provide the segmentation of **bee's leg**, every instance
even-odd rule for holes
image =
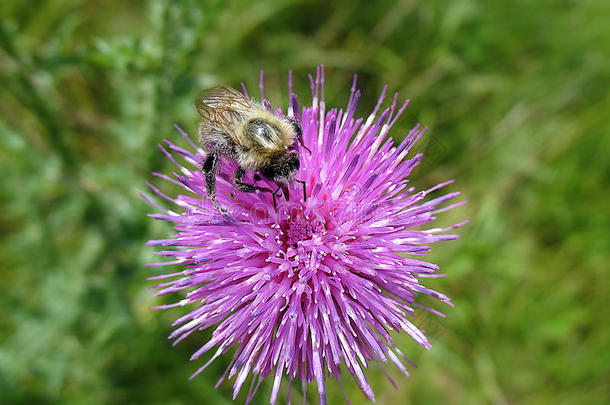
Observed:
[[[302,133],[302,129],[301,126],[296,119],[292,118],[288,118],[291,123],[296,134],[297,139],[301,146],[303,146],[310,154],[312,153],[310,149],[305,145]]]
[[[281,185],[278,185],[278,188],[273,192],[272,193],[274,208],[277,213],[277,204],[276,197],[281,189],[282,188]]]
[[[245,173],[245,169],[241,167],[237,167],[239,168],[235,171],[234,178],[234,184],[237,189],[244,192],[252,193],[258,190],[265,192],[272,192],[270,189],[263,187],[256,186],[251,184],[245,183],[242,180]]]
[[[287,202],[288,201],[290,200],[290,195],[289,190],[287,186],[288,185],[282,184],[281,186],[284,196]]]
[[[303,180],[294,180],[297,182],[302,184],[303,188],[303,197],[304,201],[307,201],[306,188],[306,182]]]
[[[222,212],[223,211],[219,206],[216,200],[216,174],[218,165],[219,157],[219,150],[212,150],[209,154],[204,163],[202,168],[206,178],[206,190],[208,197],[212,200],[214,207],[218,210]]]

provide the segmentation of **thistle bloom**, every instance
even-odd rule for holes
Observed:
[[[160,174],[155,175],[183,187],[187,192],[173,199],[149,184],[154,192],[177,206],[177,212],[161,208],[148,198],[144,198],[163,212],[150,217],[175,224],[177,234],[168,239],[149,241],[150,245],[172,248],[156,253],[175,260],[152,265],[181,265],[181,271],[151,278],[171,280],[156,286],[158,295],[186,291],[186,297],[174,304],[160,307],[189,306],[193,309],[174,323],[177,328],[170,336],[177,343],[195,331],[214,327],[211,339],[192,355],[191,361],[205,356],[207,360],[192,377],[198,374],[217,358],[231,349],[236,349],[231,363],[219,382],[234,378],[233,391],[235,399],[247,380],[251,379],[246,401],[250,402],[263,378],[269,376],[273,381],[271,403],[276,404],[281,380],[286,377],[290,388],[295,379],[300,380],[303,391],[315,380],[320,403],[326,403],[326,378],[333,377],[341,384],[342,369],[351,374],[366,397],[374,401],[373,391],[363,371],[371,362],[392,363],[406,375],[405,358],[393,342],[390,332],[405,332],[422,347],[429,348],[430,342],[412,321],[416,309],[437,312],[414,303],[418,294],[429,295],[451,305],[449,298],[422,285],[422,278],[439,276],[437,265],[412,258],[427,253],[429,243],[458,238],[448,232],[464,223],[444,229],[420,229],[435,219],[436,213],[458,206],[464,202],[437,208],[459,194],[453,193],[432,199],[425,198],[432,192],[452,182],[445,182],[425,191],[416,192],[406,178],[421,159],[421,153],[406,159],[410,150],[426,129],[416,125],[399,145],[395,146],[388,133],[408,104],[408,100],[398,108],[396,94],[391,105],[376,118],[384,97],[385,89],[371,115],[366,120],[353,118],[360,95],[354,80],[347,108],[326,110],[324,99],[324,71],[322,66],[315,79],[310,76],[313,99],[312,105],[300,109],[289,78],[289,107],[285,113],[301,122],[305,144],[312,152],[301,150],[298,179],[306,181],[307,199],[303,199],[302,185],[296,182],[290,186],[291,201],[279,200],[275,211],[270,193],[243,193],[234,188],[230,177],[237,165],[226,160],[221,163],[217,184],[218,203],[228,211],[221,215],[206,197],[205,180],[200,169],[205,155],[182,130],[177,128],[190,144],[191,150],[181,148],[168,141],[161,148],[179,169],[172,177]],[[265,102],[261,75],[261,96]]]

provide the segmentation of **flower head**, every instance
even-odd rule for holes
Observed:
[[[435,214],[461,204],[438,207],[458,194],[454,193],[431,199],[425,199],[433,191],[450,183],[446,182],[425,191],[416,192],[406,178],[421,159],[421,153],[407,159],[410,149],[426,130],[417,124],[397,147],[387,135],[409,102],[398,108],[397,99],[377,117],[386,90],[367,120],[353,118],[360,94],[355,87],[355,79],[346,109],[326,109],[324,98],[324,71],[322,66],[315,79],[310,76],[313,99],[312,105],[300,109],[291,90],[288,112],[277,111],[293,117],[301,123],[305,145],[312,151],[301,150],[298,179],[305,181],[306,200],[301,183],[290,185],[291,200],[280,202],[275,210],[271,194],[263,192],[247,193],[236,190],[230,179],[237,164],[226,159],[221,163],[217,184],[218,202],[228,213],[218,212],[206,197],[205,180],[200,168],[205,155],[180,128],[193,150],[185,150],[168,141],[161,148],[180,170],[172,176],[156,175],[183,187],[187,193],[174,198],[167,196],[150,184],[153,191],[177,206],[178,212],[163,209],[145,196],[148,201],[163,212],[151,217],[174,223],[177,234],[168,239],[152,241],[148,244],[171,248],[156,253],[175,260],[158,265],[181,265],[180,271],[152,278],[170,280],[157,286],[157,295],[185,291],[187,296],[171,306],[189,306],[193,309],[175,322],[176,329],[170,336],[176,343],[198,330],[214,328],[211,339],[192,355],[191,360],[207,357],[207,361],[193,376],[198,374],[217,358],[233,348],[235,353],[227,370],[220,380],[234,378],[234,398],[238,395],[247,379],[252,378],[246,402],[251,400],[262,379],[269,376],[273,381],[271,404],[276,403],[282,377],[291,385],[296,378],[305,390],[309,383],[316,381],[320,403],[326,403],[325,381],[330,376],[341,382],[342,370],[349,372],[369,400],[375,397],[363,371],[372,362],[393,363],[406,375],[405,358],[393,342],[391,332],[405,332],[423,347],[431,347],[426,337],[412,322],[418,293],[428,295],[450,304],[449,298],[422,285],[421,278],[435,276],[439,266],[412,257],[427,253],[429,243],[458,238],[446,232],[462,224],[445,229],[421,230],[422,226],[434,220]]]

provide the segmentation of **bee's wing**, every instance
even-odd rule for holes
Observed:
[[[229,86],[218,86],[204,91],[196,101],[195,104],[197,110],[204,120],[208,121],[209,125],[218,131],[229,135],[236,144],[241,145],[240,141],[235,133],[234,128],[235,124],[243,120],[246,113],[256,105],[241,93]]]

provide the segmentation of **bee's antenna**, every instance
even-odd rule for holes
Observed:
[[[311,156],[312,152],[305,144],[302,136],[302,135],[298,137],[299,143],[308,151]]]
[[[312,151],[305,145],[303,136],[301,124],[299,122],[295,117],[290,117],[289,120],[291,123],[294,129],[296,137],[300,145],[301,145],[312,155]]]

